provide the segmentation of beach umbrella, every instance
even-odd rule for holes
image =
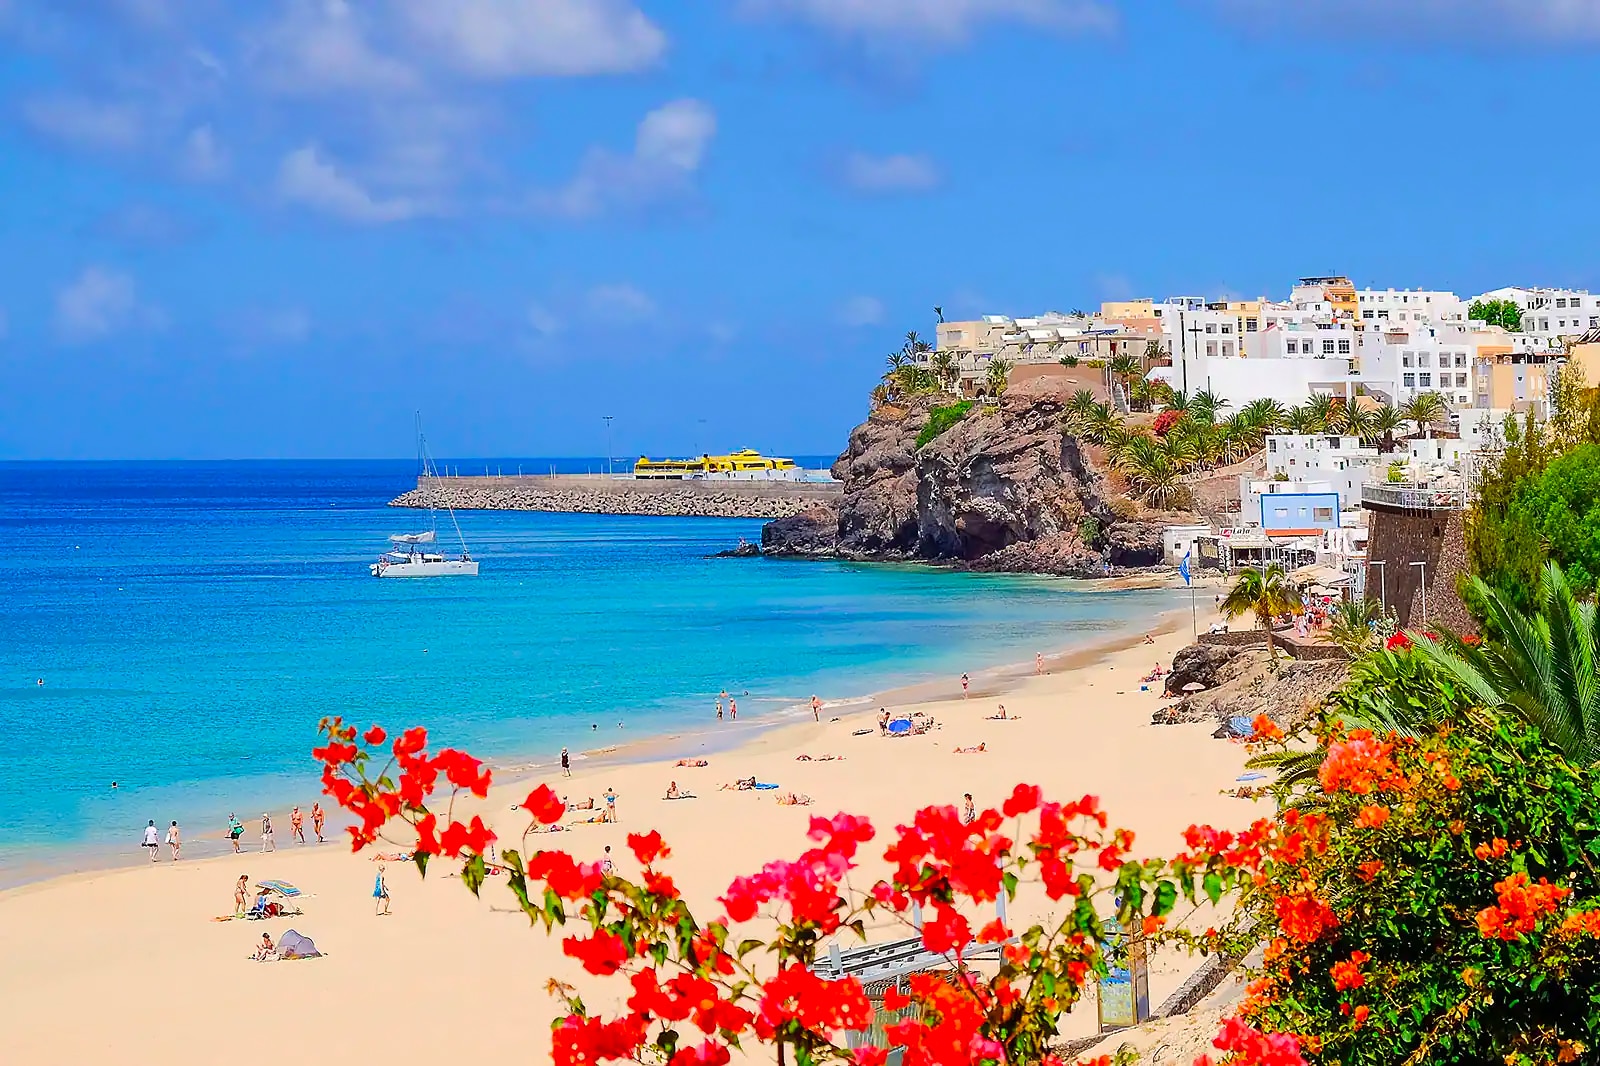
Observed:
[[[1189,693],[1199,692],[1205,690],[1205,686],[1198,682],[1190,682],[1182,687],[1182,691]]]

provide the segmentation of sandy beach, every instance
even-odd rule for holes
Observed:
[[[442,861],[424,881],[410,864],[388,864],[393,914],[374,915],[374,862],[333,837],[323,847],[292,842],[286,812],[274,812],[278,850],[263,856],[254,820],[247,822],[248,853],[71,875],[0,893],[0,956],[12,961],[0,976],[0,1042],[8,1062],[203,1063],[284,1053],[301,1063],[412,1062],[513,1048],[542,1060],[554,1005],[544,990],[549,978],[579,976],[555,939],[532,929],[495,878],[475,901]],[[721,913],[713,900],[734,876],[801,849],[808,816],[846,811],[869,816],[880,831],[862,876],[877,876],[874,861],[893,826],[927,803],[959,805],[966,791],[982,806],[998,806],[1016,782],[1040,783],[1056,799],[1096,793],[1116,823],[1135,831],[1138,855],[1172,854],[1189,823],[1243,824],[1256,813],[1252,804],[1226,796],[1246,759],[1242,746],[1211,738],[1209,725],[1151,726],[1159,685],[1142,692],[1138,679],[1189,641],[1188,618],[1163,617],[1153,647],[1139,634],[1047,661],[1045,677],[1026,669],[976,677],[968,699],[951,682],[926,686],[911,707],[936,717],[941,728],[906,739],[852,734],[875,723],[876,705],[824,709],[824,719],[755,730],[729,748],[714,736],[655,742],[663,757],[616,764],[579,760],[570,779],[543,779],[575,801],[617,791],[619,823],[582,826],[537,840],[586,860],[599,859],[608,845],[621,874],[637,873],[624,840],[628,832],[659,829],[674,851],[666,866],[702,917]],[[210,920],[233,911],[233,884],[240,875],[291,881],[310,894],[301,917],[255,922]],[[511,808],[529,788],[526,780],[497,786],[488,799],[459,809],[483,813],[507,846],[516,846],[528,819]],[[325,959],[259,964],[248,959],[264,928],[276,939],[291,928],[314,938]],[[1151,1001],[1160,1002],[1199,962],[1183,954],[1163,951],[1151,964]],[[779,806],[769,791],[722,791],[720,785],[750,776],[814,798],[813,807]],[[1025,887],[1010,915],[1016,924],[1048,911],[1043,893]],[[595,1009],[615,1007],[626,984],[582,982]],[[1069,1036],[1094,1032],[1093,1001],[1082,1004],[1066,1025]],[[672,780],[699,798],[669,803],[661,798]],[[676,759],[700,757],[709,767],[677,767]],[[1186,920],[1203,928],[1214,916],[1198,912]],[[955,755],[953,748],[981,744],[985,752]],[[989,720],[1002,702],[1013,720]]]

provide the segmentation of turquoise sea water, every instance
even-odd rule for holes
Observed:
[[[1089,639],[1179,604],[1172,592],[1090,593],[1053,580],[948,573],[922,568],[705,558],[759,532],[759,522],[464,511],[460,521],[483,573],[477,579],[374,580],[366,570],[390,533],[408,531],[427,516],[384,506],[414,481],[408,462],[0,464],[0,534],[6,546],[0,593],[0,870],[60,848],[131,847],[147,819],[181,821],[191,834],[219,830],[230,810],[245,818],[315,798],[315,723],[329,713],[394,727],[426,723],[436,739],[503,763],[547,758],[565,744],[575,751],[685,728],[711,729],[718,690],[740,693],[741,728],[793,708],[814,693],[836,700],[935,675],[952,676]]]

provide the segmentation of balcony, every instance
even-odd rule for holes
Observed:
[[[1434,487],[1409,484],[1369,484],[1362,486],[1362,504],[1364,508],[1403,512],[1462,511],[1466,505],[1466,493],[1463,487]]]

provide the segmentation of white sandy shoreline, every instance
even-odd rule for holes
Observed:
[[[346,1065],[381,1052],[387,1061],[420,1063],[517,1040],[541,1061],[553,1006],[543,991],[551,977],[579,982],[593,1008],[611,1010],[626,993],[625,984],[589,981],[513,908],[496,878],[476,902],[442,863],[424,881],[408,863],[389,865],[394,914],[373,916],[373,862],[338,843],[304,847],[289,843],[283,824],[278,851],[71,874],[0,892],[0,1045],[14,1062],[212,1063],[221,1047],[257,1038],[263,1006],[271,1033],[293,1041],[296,1062]],[[666,868],[704,919],[720,912],[714,899],[735,876],[802,849],[808,816],[848,810],[872,818],[880,838],[866,853],[862,878],[877,877],[890,828],[927,803],[956,804],[970,791],[980,806],[998,805],[1019,780],[1040,784],[1054,798],[1098,794],[1114,822],[1136,832],[1135,855],[1172,854],[1192,821],[1240,827],[1257,814],[1251,804],[1226,796],[1246,758],[1242,746],[1210,738],[1210,725],[1152,726],[1158,695],[1140,691],[1137,678],[1188,642],[1187,619],[1169,616],[1153,647],[1131,632],[1115,647],[1078,652],[1045,676],[1010,677],[964,699],[936,693],[912,705],[942,722],[931,734],[892,740],[851,734],[876,711],[876,702],[821,724],[806,720],[750,730],[733,749],[711,753],[706,769],[673,766],[689,749],[631,761],[580,763],[571,778],[535,777],[576,798],[618,791],[620,824],[581,825],[538,841],[593,861],[609,846],[622,874],[634,873],[625,834],[658,828],[674,849]],[[232,882],[240,876],[287,879],[312,893],[302,917],[258,923],[209,920],[232,911]],[[458,804],[457,812],[481,813],[511,847],[528,822],[512,807],[529,788],[522,782],[497,784],[487,801]],[[257,965],[245,960],[265,927],[276,938],[290,927],[314,938],[328,958]],[[814,807],[779,807],[770,793],[719,791],[719,784],[751,775],[815,797]],[[1151,996],[1159,1002],[1192,970],[1195,960],[1164,952],[1152,964]],[[1025,888],[1011,912],[1017,922],[1052,913],[1047,900]],[[418,1017],[386,1023],[414,983],[426,991]],[[1085,1004],[1068,1020],[1068,1035],[1093,1031],[1093,1005]],[[671,804],[659,798],[673,780],[700,798]],[[799,754],[844,756],[833,762],[796,761]],[[955,755],[953,748],[981,743],[984,754]],[[989,720],[1001,700],[1014,720]],[[1216,918],[1202,910],[1191,919],[1202,927]]]
[[[645,733],[614,743],[574,751],[574,767],[595,769],[691,756],[700,757],[734,751],[766,732],[809,720],[809,708],[797,699],[790,707],[749,716],[738,722],[706,723],[704,727]],[[55,878],[151,865],[144,850],[133,840],[126,844],[46,845],[22,851],[21,857],[0,862],[0,893]],[[863,695],[836,697],[823,703],[828,718],[876,713],[880,707],[899,708],[960,694],[957,678],[934,674]],[[1133,642],[1142,632],[1175,632],[1188,609],[1171,608],[1155,616],[1143,628],[1130,621],[1098,635],[1043,653],[1048,669],[1097,657]],[[516,754],[485,760],[494,770],[497,784],[509,786],[540,778],[557,765],[554,753]],[[1001,693],[1018,679],[1032,675],[1035,663],[1026,659],[971,670],[973,698]],[[223,831],[184,829],[185,862],[226,857],[232,853]],[[1151,576],[1129,585],[1125,579],[1075,583],[1077,591],[1104,593],[1170,587]],[[308,769],[301,802],[308,839],[314,841],[310,826],[310,802],[322,799],[316,777]],[[259,810],[240,810],[246,848],[259,846]],[[280,846],[289,843],[289,807],[268,807]],[[344,842],[344,824],[332,811],[325,835],[330,842]],[[435,744],[450,745],[448,735],[436,734]],[[384,723],[394,727],[430,722]]]

